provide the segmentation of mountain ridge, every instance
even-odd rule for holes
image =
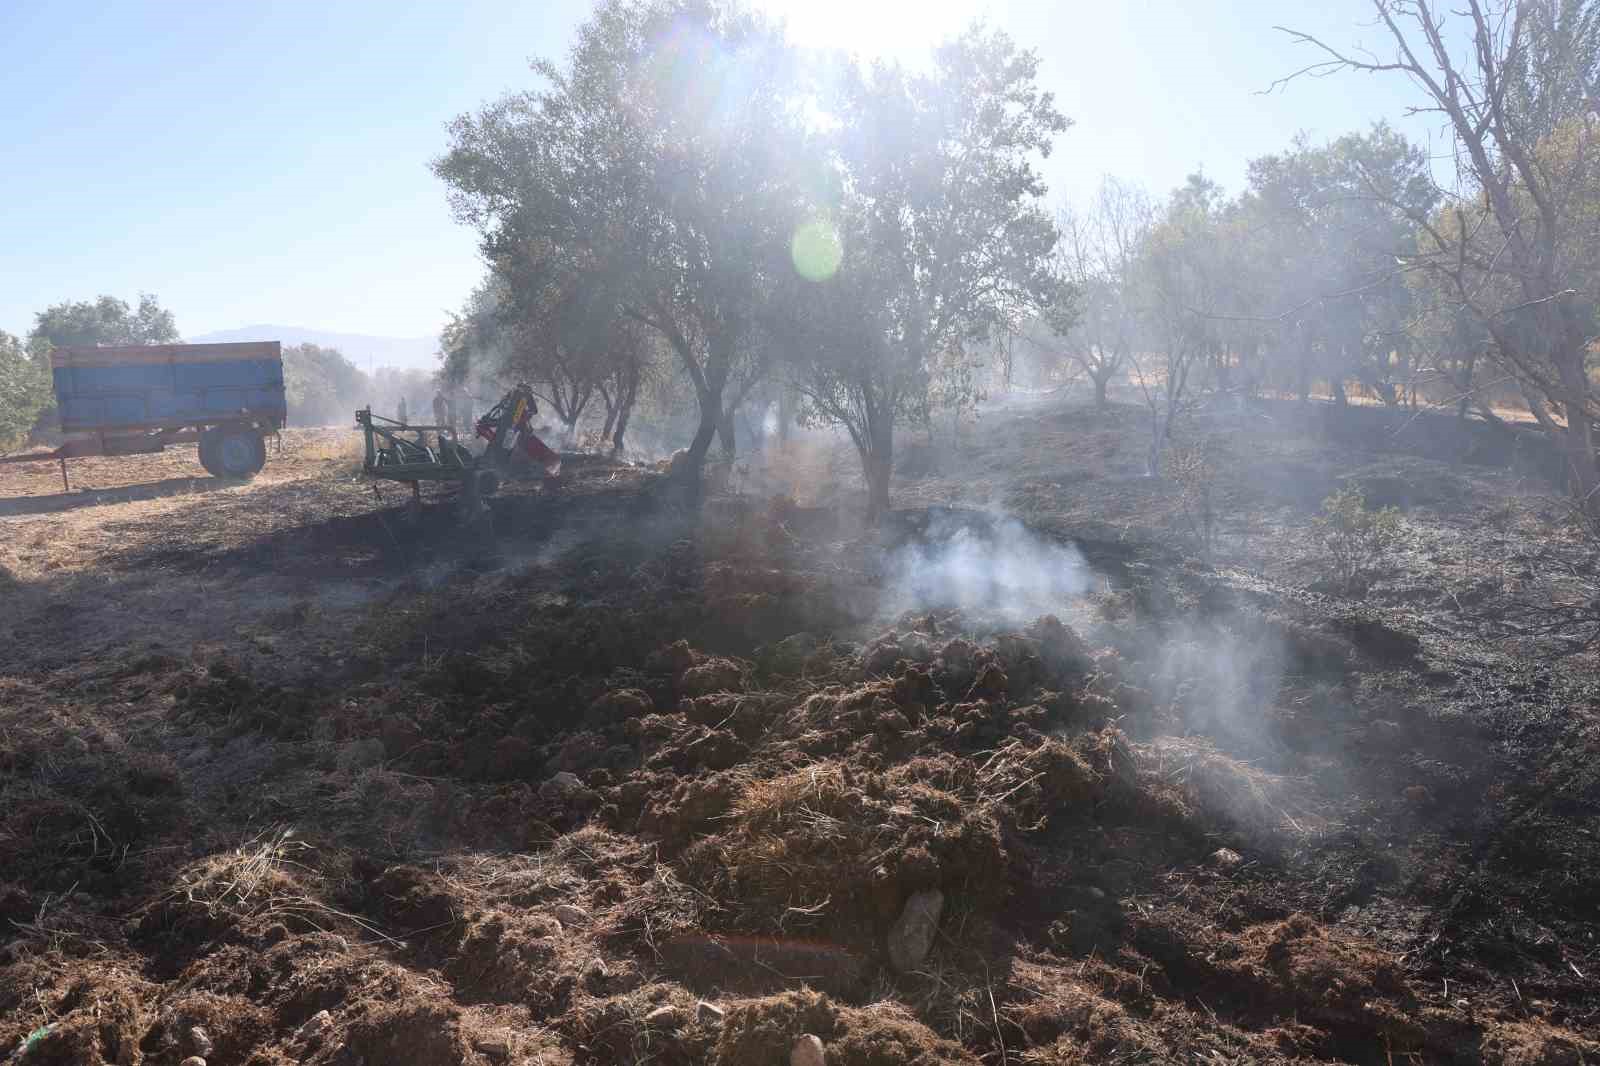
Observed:
[[[438,337],[432,335],[416,337],[394,337],[271,324],[256,324],[232,329],[210,331],[187,338],[190,343],[221,343],[263,340],[277,340],[286,345],[309,343],[337,349],[364,372],[387,366],[402,369],[433,370],[437,368]]]

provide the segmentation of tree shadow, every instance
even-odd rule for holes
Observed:
[[[171,478],[144,484],[104,489],[85,489],[48,495],[0,499],[0,517],[53,513],[106,504],[146,500],[180,495],[203,494],[239,483],[211,477]]]

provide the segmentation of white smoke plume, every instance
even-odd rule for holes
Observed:
[[[935,513],[926,527],[890,553],[884,569],[885,607],[891,614],[940,606],[987,611],[1028,620],[1043,614],[1059,613],[1093,586],[1093,572],[1076,548],[1044,538],[1013,518],[956,512],[948,514]]]

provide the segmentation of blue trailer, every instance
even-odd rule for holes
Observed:
[[[249,479],[261,470],[266,460],[265,435],[279,431],[286,419],[286,397],[279,341],[218,344],[56,348],[51,353],[54,390],[65,442],[53,452],[6,458],[0,462],[59,458],[66,486],[65,459],[80,456],[160,453],[169,444],[198,442],[200,462],[212,476]]]

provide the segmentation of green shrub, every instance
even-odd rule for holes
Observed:
[[[48,371],[33,360],[15,337],[0,330],[0,452],[25,444],[40,411],[44,410],[52,401]]]
[[[1322,514],[1315,519],[1315,534],[1326,555],[1329,579],[1345,590],[1353,588],[1364,575],[1382,563],[1399,536],[1401,528],[1400,512],[1394,507],[1368,510],[1361,489],[1349,485],[1325,499],[1322,504]]]

